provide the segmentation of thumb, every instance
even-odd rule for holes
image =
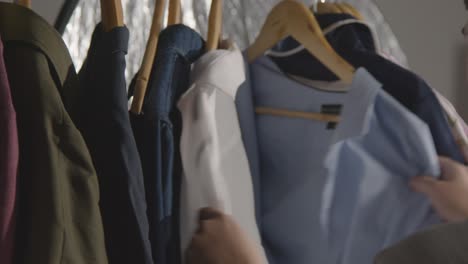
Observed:
[[[421,177],[416,177],[411,180],[410,185],[410,186],[414,191],[425,194],[430,197],[431,197],[436,193],[439,182],[439,181],[431,177],[423,176]]]
[[[442,175],[442,179],[450,181],[456,179],[457,176],[462,174],[463,169],[465,168],[464,165],[458,163],[448,158],[444,157],[439,157]]]
[[[205,208],[200,209],[199,216],[199,220],[202,221],[214,219],[223,217],[223,213],[213,208],[207,207]]]

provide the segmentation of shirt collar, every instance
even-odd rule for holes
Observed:
[[[0,33],[5,44],[12,42],[20,42],[32,45],[37,48],[48,57],[54,66],[61,84],[65,84],[70,68],[73,64],[67,48],[60,35],[48,22],[31,10],[16,4],[6,3],[0,3]]]
[[[227,50],[216,50],[208,53],[203,56],[194,64],[192,72],[192,83],[205,84],[213,85],[222,90],[233,98],[235,98],[238,89],[246,80],[246,74],[243,54],[235,44]],[[225,70],[229,68],[229,72]]]

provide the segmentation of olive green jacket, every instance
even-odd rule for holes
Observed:
[[[60,35],[43,19],[27,8],[7,3],[0,3],[0,31],[4,44],[4,56],[11,87],[13,100],[17,115],[20,156],[18,178],[18,198],[17,234],[15,246],[16,263],[25,264],[107,264],[102,222],[99,207],[99,195],[97,177],[88,150],[80,133],[75,126],[67,111],[69,98],[73,98],[79,88],[76,73],[67,49]]]

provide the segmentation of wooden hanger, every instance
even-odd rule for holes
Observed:
[[[103,27],[106,32],[110,31],[115,28],[124,26],[123,12],[121,0],[100,0],[101,8],[101,15],[102,23]]]
[[[353,79],[355,68],[337,54],[327,41],[320,27],[313,14],[305,5],[294,0],[284,0],[277,4],[273,9],[268,16],[264,25],[259,35],[253,45],[248,48],[247,53],[249,62],[251,62],[263,54],[281,40],[290,35],[300,43],[324,65],[343,81],[347,83],[351,83]]]
[[[343,7],[342,3],[334,3],[334,6],[340,10],[342,14],[351,14],[350,10],[348,10],[344,5]]]
[[[155,57],[159,38],[160,31],[162,30],[163,24],[164,12],[166,1],[164,0],[156,0],[152,23],[148,40],[142,63],[135,82],[135,89],[134,96],[131,107],[130,112],[137,114],[141,114],[142,108],[147,87],[149,78]]]
[[[354,76],[355,68],[337,54],[326,40],[322,31],[312,12],[303,4],[293,0],[284,0],[275,6],[268,16],[262,29],[254,44],[249,47],[247,51],[247,56],[250,63],[263,54],[281,40],[288,36],[292,37],[300,43],[324,65],[343,81],[346,83],[351,83]],[[293,118],[305,118],[311,120],[333,122],[339,121],[338,116],[319,113],[315,113],[291,111],[286,109],[280,109],[260,107],[256,107],[256,114],[271,115]]]
[[[208,33],[207,35],[206,50],[209,51],[215,50],[218,48],[221,38],[222,33],[223,13],[223,0],[212,0],[209,17]]]
[[[15,3],[22,6],[27,8],[31,8],[31,0],[15,0]]]
[[[179,0],[169,0],[168,22],[167,24],[169,25],[180,24],[181,22],[181,1]]]
[[[319,113],[308,112],[294,111],[283,109],[264,107],[255,107],[255,113],[261,115],[267,115],[278,116],[288,118],[295,118],[312,120],[316,121],[325,122],[340,123],[340,116],[338,115]]]

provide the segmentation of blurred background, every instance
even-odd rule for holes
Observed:
[[[428,83],[452,101],[464,118],[468,119],[468,87],[464,72],[468,70],[466,65],[465,42],[461,31],[468,18],[468,14],[462,0],[441,1],[431,0],[351,0],[339,2],[347,2],[354,5],[362,14],[378,34],[384,52],[393,57],[400,63],[422,76]],[[234,39],[241,47],[245,47],[256,35],[266,15],[277,0],[224,0],[224,35]],[[92,31],[100,17],[98,0],[80,0],[69,22],[64,29],[64,38],[72,54],[76,67],[80,67],[87,50]],[[128,58],[127,76],[133,76],[141,61],[152,16],[154,0],[122,0],[125,12],[125,19],[131,33],[131,42]],[[206,24],[210,0],[183,0],[183,22],[204,34],[206,30]],[[54,25],[66,0],[32,0],[33,9]],[[302,1],[311,5],[314,1]]]

